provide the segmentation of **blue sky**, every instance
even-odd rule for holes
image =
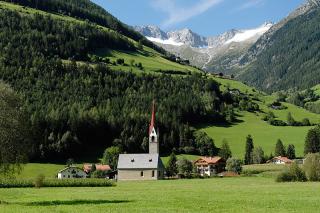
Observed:
[[[199,34],[206,36],[215,35],[219,34],[231,29],[245,29],[257,27],[267,21],[277,22],[288,15],[292,11],[306,1],[304,0],[91,0],[95,3],[103,7],[109,12],[125,23],[131,25],[148,25],[150,24],[159,26],[165,30],[172,30],[188,28]]]

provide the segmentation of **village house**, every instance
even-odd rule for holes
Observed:
[[[71,167],[66,167],[66,168],[59,171],[57,175],[58,179],[62,179],[75,178],[87,178],[87,174],[81,169],[77,167],[73,166],[69,166]]]
[[[226,161],[220,157],[202,157],[200,158],[194,162],[194,164],[196,167],[197,172],[202,176],[214,176],[224,171],[225,171]]]
[[[154,180],[163,179],[164,175],[164,166],[162,161],[159,155],[159,137],[155,129],[155,103],[153,103],[151,120],[149,128],[149,154],[120,154],[119,156],[117,168],[118,170],[118,180]]]
[[[279,157],[275,157],[267,162],[267,163],[280,164],[289,164],[293,163],[293,160],[291,160],[286,157],[278,156]]]

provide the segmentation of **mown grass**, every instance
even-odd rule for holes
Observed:
[[[109,212],[318,212],[320,205],[320,183],[275,183],[274,178],[254,177],[238,177],[236,178],[226,178],[179,180],[150,181],[138,182],[118,182],[117,187],[99,188],[47,188],[35,189],[31,188],[23,189],[0,189],[0,212]]]

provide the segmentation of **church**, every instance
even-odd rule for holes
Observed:
[[[163,179],[165,169],[162,161],[159,155],[159,136],[156,131],[155,124],[156,117],[155,116],[155,102],[153,102],[151,120],[149,128],[149,153],[143,154],[120,154],[118,161],[118,180],[154,180]]]

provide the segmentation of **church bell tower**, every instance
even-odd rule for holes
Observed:
[[[152,154],[159,154],[159,142],[158,140],[159,138],[155,128],[155,110],[155,101],[153,101],[152,109],[152,113],[151,120],[149,128],[149,153]]]

